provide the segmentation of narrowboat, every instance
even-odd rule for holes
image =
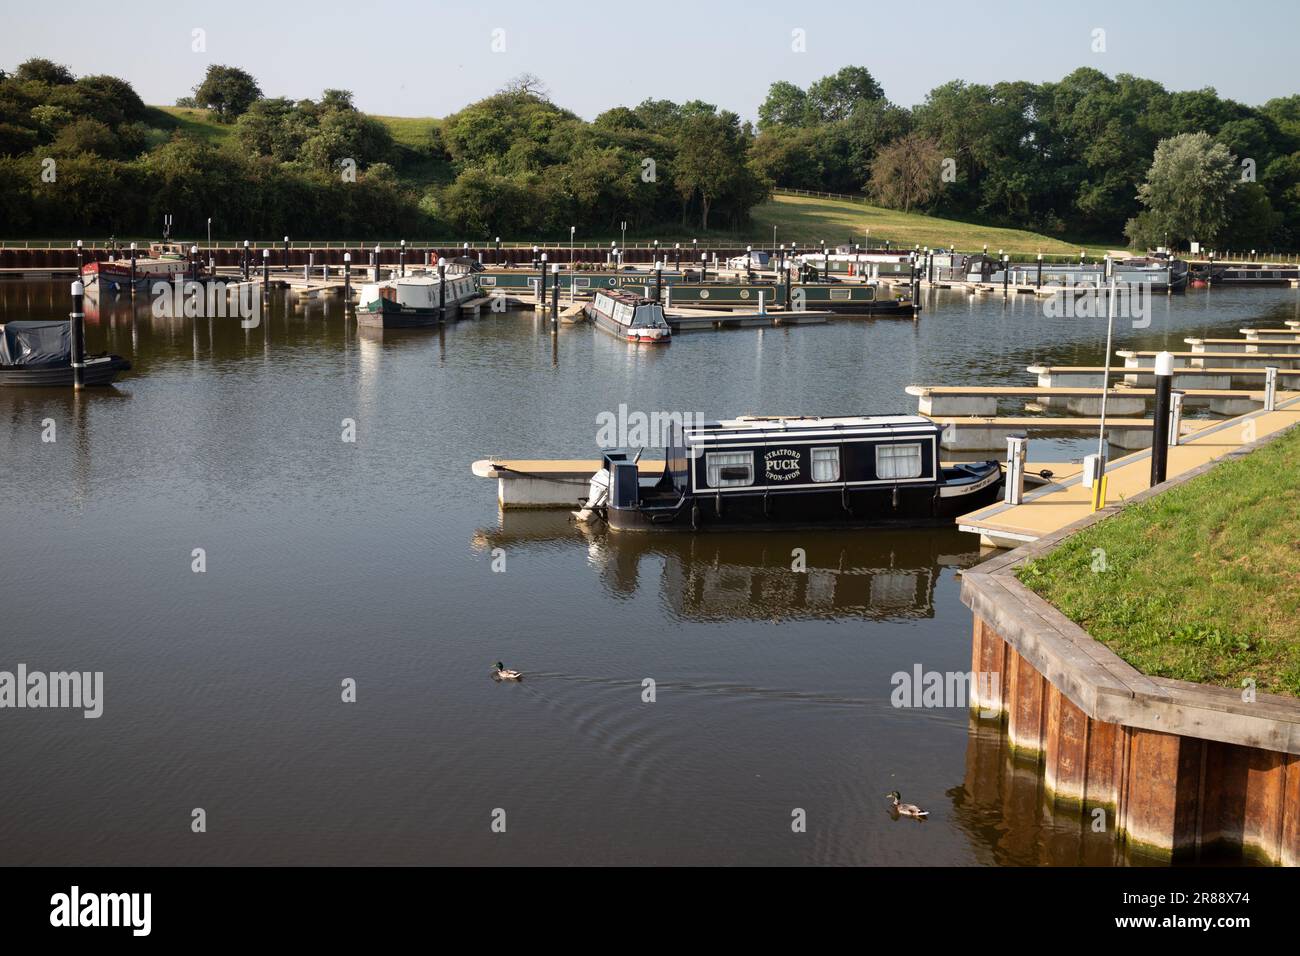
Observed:
[[[775,526],[925,526],[951,523],[955,517],[996,501],[1004,479],[999,461],[982,461],[945,466],[938,460],[942,428],[926,417],[901,415],[844,417],[747,417],[694,425],[674,424],[661,475],[641,479],[638,457],[619,450],[604,454],[601,469],[592,477],[584,508],[574,515],[582,520],[603,519],[611,530],[698,530],[707,528],[758,529]]]
[[[0,386],[12,387],[73,386],[74,376],[71,361],[71,330],[69,321],[16,320],[0,325]],[[118,355],[86,356],[82,384],[89,386],[110,384],[119,372],[129,370],[131,363]]]
[[[601,291],[597,292],[592,301],[585,309],[597,326],[629,342],[657,344],[668,343],[671,338],[671,329],[665,318],[662,306],[657,302],[621,291]]]
[[[478,287],[474,277],[468,273],[450,274],[440,278],[436,275],[416,275],[394,278],[362,286],[356,312],[358,325],[385,329],[424,327],[434,325],[446,318],[458,315],[461,304],[478,296]]]
[[[148,256],[135,258],[134,285],[137,290],[147,289],[155,282],[161,280],[170,281],[177,276],[188,276],[195,268],[180,244],[157,243],[150,246]],[[130,289],[132,284],[132,264],[130,258],[121,258],[102,262],[89,262],[82,267],[81,279],[88,292],[111,292]]]

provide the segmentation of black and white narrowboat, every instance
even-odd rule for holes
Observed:
[[[865,416],[836,418],[753,417],[674,427],[661,476],[641,479],[636,456],[622,450],[604,454],[602,468],[592,478],[585,507],[575,515],[583,519],[602,518],[614,530],[697,530],[710,527],[745,528],[808,526],[930,525],[951,523],[955,517],[996,501],[1002,485],[1002,468],[996,460],[942,466],[939,457],[941,427],[921,416]]]
[[[619,290],[601,291],[597,292],[586,310],[596,326],[629,342],[655,344],[670,342],[672,333],[660,303]]]
[[[474,277],[468,273],[448,274],[441,278],[436,275],[415,275],[362,285],[356,310],[357,320],[360,326],[390,329],[432,326],[446,318],[457,317],[461,304],[478,296],[478,286]]]

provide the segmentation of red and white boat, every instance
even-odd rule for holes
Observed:
[[[597,291],[591,304],[587,306],[588,313],[597,326],[629,342],[651,344],[665,344],[671,340],[671,328],[665,318],[661,304],[653,300],[636,296],[621,290]]]
[[[171,243],[156,243],[151,245],[147,256],[136,258],[134,275],[136,289],[146,289],[155,281],[170,281],[177,276],[184,276],[191,273],[193,266],[182,245]],[[131,287],[132,268],[130,258],[87,263],[83,268],[81,279],[87,290],[106,291],[126,290]]]

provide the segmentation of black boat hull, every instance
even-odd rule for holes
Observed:
[[[647,505],[634,509],[607,508],[606,519],[611,530],[632,531],[767,530],[774,528],[824,528],[925,527],[951,525],[957,517],[998,501],[1003,488],[1002,472],[998,469],[963,488],[962,484],[915,486],[852,488],[813,493],[771,491],[740,495],[699,495],[678,505]]]
[[[52,365],[25,367],[0,367],[0,387],[73,387],[74,377],[71,365]],[[119,372],[131,369],[130,362],[116,355],[112,355],[102,359],[88,359],[83,374],[83,385],[88,386],[99,386],[111,384]]]

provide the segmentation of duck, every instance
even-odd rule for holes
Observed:
[[[922,819],[928,817],[930,811],[924,810],[915,805],[906,803],[900,803],[901,795],[899,791],[895,790],[887,794],[886,797],[892,800],[892,810],[899,815]]]
[[[523,676],[521,672],[517,670],[505,668],[503,662],[498,661],[494,666],[492,677],[500,681],[517,681],[521,680]]]

